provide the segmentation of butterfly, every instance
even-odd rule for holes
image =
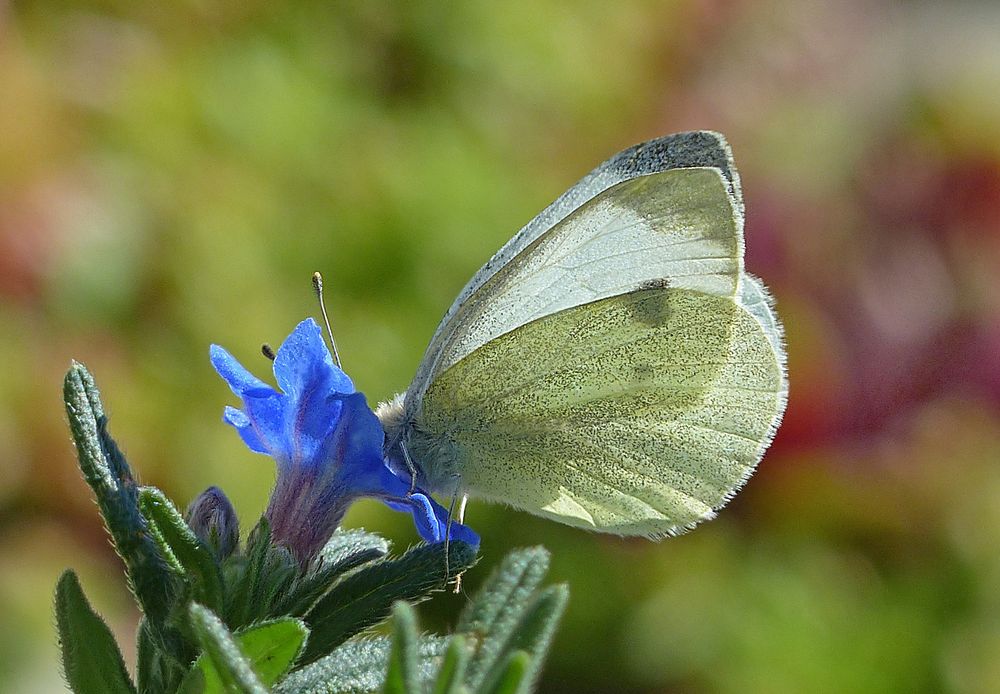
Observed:
[[[472,277],[441,321],[407,390],[375,410],[386,433],[384,454],[394,469],[408,472],[414,485],[438,493],[503,503],[552,520],[598,532],[654,538],[678,534],[715,515],[751,476],[777,430],[788,398],[783,330],[766,287],[744,269],[744,209],[739,179],[727,141],[719,133],[700,131],[675,134],[630,147],[599,165],[532,220]]]

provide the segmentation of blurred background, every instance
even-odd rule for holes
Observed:
[[[61,402],[61,379],[72,358],[87,363],[102,389],[115,434],[143,482],[160,485],[183,506],[209,484],[225,488],[247,529],[263,511],[274,476],[270,460],[250,453],[220,418],[231,394],[208,364],[208,344],[220,343],[264,375],[259,343],[278,344],[301,318],[316,314],[309,275],[322,269],[344,366],[373,403],[405,388],[439,319],[470,275],[525,222],[600,160],[635,142],[684,129],[720,129],[731,142],[746,190],[748,266],[773,288],[787,331],[792,393],[784,425],[756,476],[718,520],[662,544],[593,536],[497,507],[471,504],[468,519],[483,536],[483,561],[466,579],[470,592],[509,547],[543,543],[553,551],[552,579],[571,583],[572,598],[541,686],[545,692],[979,692],[1000,690],[1000,34],[1000,5],[990,2],[740,0],[276,3],[194,0],[168,3],[92,2],[0,2],[0,612],[0,691],[47,692],[60,690],[51,597],[57,575],[71,565],[133,660],[134,611],[92,500],[77,470]],[[410,521],[376,503],[361,503],[347,521],[386,533],[402,548],[416,540]],[[421,608],[425,626],[444,629],[465,597],[444,595]]]

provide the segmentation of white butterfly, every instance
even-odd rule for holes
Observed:
[[[674,134],[627,149],[600,165],[531,221],[472,278],[442,320],[407,391],[376,410],[386,432],[386,454],[395,467],[416,472],[416,484],[431,491],[501,502],[570,525],[608,533],[657,537],[679,533],[714,515],[751,475],[776,432],[787,400],[787,385],[782,330],[765,286],[743,270],[743,205],[738,176],[725,138],[711,131]]]

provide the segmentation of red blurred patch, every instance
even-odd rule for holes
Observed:
[[[45,270],[49,265],[54,247],[54,225],[45,203],[45,195],[35,191],[30,191],[26,194],[0,200],[0,295],[17,301],[32,302],[40,296]]]

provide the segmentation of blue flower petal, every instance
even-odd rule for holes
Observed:
[[[250,426],[250,421],[246,414],[241,410],[227,405],[224,410],[224,421],[237,429]]]
[[[313,319],[309,318],[299,323],[279,348],[274,363],[274,372],[279,388],[294,399],[303,396],[307,390],[319,391],[321,398],[333,393],[353,393],[355,389],[350,379],[334,363],[319,326]]]
[[[431,543],[444,541],[447,533],[452,541],[461,541],[474,546],[479,546],[480,542],[479,536],[467,526],[453,520],[449,527],[448,522],[449,514],[448,510],[439,504],[432,498],[420,492],[415,492],[404,497],[384,498],[383,502],[391,508],[401,512],[410,512],[413,516],[414,522],[418,532],[425,541]]]
[[[247,415],[241,410],[227,406],[224,412],[224,421],[235,428],[246,445],[253,451],[259,453],[268,454],[269,452],[254,429]]]
[[[460,523],[452,522],[449,532],[451,540],[464,542],[477,548],[480,544],[480,536],[468,526]]]
[[[433,498],[428,497],[436,518],[439,525],[441,538],[443,541],[446,530],[450,536],[450,540],[466,542],[471,545],[477,546],[481,543],[479,536],[467,526],[453,520],[448,528],[448,522],[450,515],[449,510],[436,502]]]
[[[228,384],[235,394],[242,397],[244,393],[255,390],[266,389],[271,389],[269,385],[257,378],[238,362],[230,353],[220,346],[212,344],[210,348],[210,360],[216,370]]]
[[[295,410],[289,414],[289,438],[303,459],[317,456],[327,439],[336,431],[338,424],[344,416],[342,396],[323,394],[321,390],[307,389],[305,394],[297,400],[292,400]]]
[[[344,426],[343,405],[342,398],[334,396],[323,399],[308,399],[290,400],[289,407],[296,408],[286,414],[287,438],[292,457],[301,464],[309,466],[326,464],[333,459],[329,455],[337,455],[336,448],[333,444],[338,426]]]
[[[244,396],[244,410],[259,440],[268,454],[274,457],[280,466],[289,464],[295,459],[294,452],[288,436],[288,429],[286,425],[287,397],[272,390],[265,393],[258,391],[252,396]]]
[[[453,520],[448,531],[449,510],[438,503],[428,494],[419,488],[411,492],[409,482],[394,474],[385,463],[380,468],[380,479],[373,490],[369,491],[364,495],[380,498],[385,504],[398,511],[409,512],[413,515],[415,525],[422,538],[427,542],[443,542],[447,530],[451,539],[465,542],[475,546],[480,544],[480,537],[468,527]]]
[[[444,528],[440,525],[436,516],[430,499],[421,493],[415,493],[395,502],[386,499],[386,504],[395,510],[411,513],[417,530],[421,537],[428,542],[439,542],[444,540]]]
[[[386,492],[384,486],[388,481],[385,474],[387,470],[382,457],[384,435],[380,422],[368,406],[364,395],[359,392],[332,399],[339,407],[337,429],[322,442],[323,446],[317,455],[318,459],[337,459],[340,464],[340,478],[345,488],[358,495],[369,495],[374,492]]]

